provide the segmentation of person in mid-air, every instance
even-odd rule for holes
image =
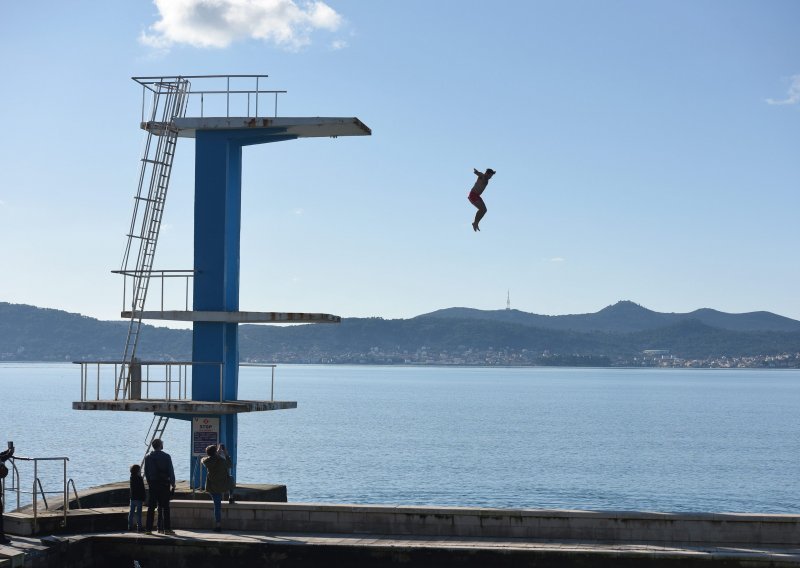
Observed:
[[[479,223],[486,213],[487,209],[481,195],[485,189],[489,181],[496,172],[489,168],[483,173],[474,168],[474,172],[478,179],[477,179],[468,196],[468,200],[478,209],[475,216],[472,226],[474,231],[480,231]]]

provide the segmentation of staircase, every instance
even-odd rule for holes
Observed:
[[[123,357],[115,387],[115,400],[125,399],[130,396],[130,368],[135,359],[141,327],[141,314],[144,310],[174,157],[178,134],[173,122],[173,118],[185,116],[191,82],[181,77],[151,83],[149,89],[153,92],[150,119],[144,124],[147,134],[140,170],[138,189],[134,199],[134,209],[120,273],[132,277],[131,315]]]

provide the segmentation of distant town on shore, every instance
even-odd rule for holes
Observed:
[[[241,325],[239,329],[240,361],[257,363],[411,365],[630,367],[699,368],[800,368],[800,321],[767,312],[732,314],[705,308],[688,313],[659,313],[629,301],[622,301],[594,313],[557,316],[538,315],[517,310],[481,310],[466,308],[449,308],[407,319],[346,318],[339,324],[279,326]],[[119,360],[124,345],[127,321],[104,321],[59,310],[0,302],[0,361],[40,361]],[[139,358],[150,360],[191,360],[191,331],[144,325],[139,346]]]

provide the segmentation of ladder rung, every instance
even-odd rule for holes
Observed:
[[[156,203],[160,202],[158,201],[160,200],[155,199],[137,196],[135,196],[134,199],[141,201]]]
[[[153,164],[163,165],[161,166],[167,165],[166,163],[161,161],[149,159],[147,158],[142,158],[141,161]]]
[[[149,241],[153,240],[151,238],[146,236],[144,237],[137,235],[127,234],[126,236],[130,238],[135,238],[143,240]]]

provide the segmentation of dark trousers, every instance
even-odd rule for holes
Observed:
[[[152,533],[155,509],[157,505],[159,511],[159,525],[162,525],[163,519],[163,530],[171,530],[170,519],[170,487],[168,483],[166,484],[154,484],[149,487],[148,505],[146,525],[146,530]]]
[[[0,537],[4,537],[3,512],[4,514],[4,504],[2,492],[0,489]]]

